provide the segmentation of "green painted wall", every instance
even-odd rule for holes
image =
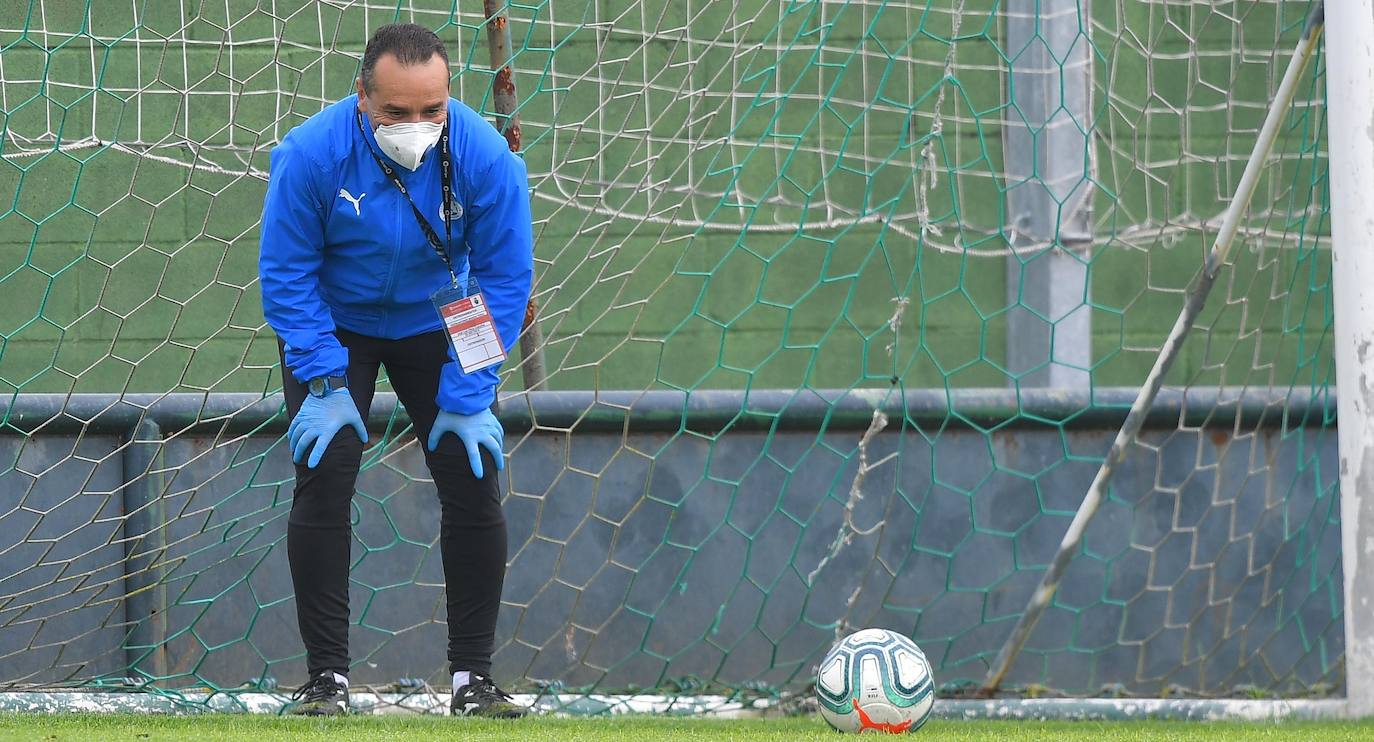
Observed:
[[[526,150],[535,197],[539,291],[553,388],[884,387],[894,375],[908,386],[1005,386],[1006,258],[978,255],[1005,247],[1001,127],[1017,122],[1005,96],[1005,68],[1019,51],[1004,48],[996,3],[964,1],[951,79],[944,78],[954,2],[839,3],[561,0],[519,5],[513,12]],[[268,391],[278,386],[275,340],[263,323],[256,281],[257,230],[269,144],[327,101],[347,95],[366,34],[396,13],[277,2],[275,19],[245,0],[203,9],[200,3],[2,2],[0,12],[0,391]],[[1091,255],[1094,384],[1138,384],[1174,317],[1212,233],[1195,229],[1123,238],[1129,228],[1215,217],[1228,200],[1305,13],[1306,2],[1253,1],[1211,4],[1094,3],[1094,225],[1101,239]],[[1315,241],[1326,232],[1320,109],[1304,105],[1289,117],[1279,159],[1264,178],[1251,223],[1279,237],[1241,244],[1171,382],[1320,385],[1330,376],[1329,256]],[[475,0],[454,18],[441,11],[402,14],[435,28],[451,43],[457,96],[489,111],[486,43]],[[912,239],[922,207],[940,233],[927,244]],[[895,339],[887,324],[899,296],[910,301]],[[54,135],[66,145],[94,136],[101,143],[53,152]],[[1319,69],[1300,97],[1321,101]]]

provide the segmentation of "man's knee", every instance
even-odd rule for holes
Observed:
[[[457,441],[457,449],[446,453],[443,448],[427,456],[427,463],[438,492],[444,525],[459,524],[482,527],[495,527],[504,525],[504,515],[500,500],[499,473],[496,469],[494,457],[487,451],[482,449],[481,456],[484,475],[479,481],[473,473],[465,448]]]
[[[296,464],[296,480],[290,522],[297,525],[334,526],[348,522],[350,504],[360,466],[363,444],[352,428],[344,428],[336,434],[316,467],[311,468],[303,464]]]

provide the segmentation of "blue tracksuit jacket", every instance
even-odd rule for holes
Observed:
[[[451,280],[447,268],[425,237],[408,202],[377,165],[367,146],[381,154],[366,116],[362,133],[355,122],[356,94],[330,106],[293,129],[271,153],[271,170],[262,218],[259,269],[265,319],[286,345],[286,362],[297,381],[345,373],[349,356],[333,334],[336,327],[371,337],[397,339],[440,329],[443,325],[428,297]],[[454,186],[462,215],[453,222],[450,255],[462,287],[470,272],[481,288],[507,352],[521,331],[532,280],[532,231],[526,168],[497,130],[465,104],[450,98],[448,115]],[[450,351],[450,362],[444,367],[436,401],[441,410],[470,415],[492,405],[498,380],[495,366],[465,375]],[[439,145],[435,145],[415,172],[396,166],[414,201],[443,241]]]

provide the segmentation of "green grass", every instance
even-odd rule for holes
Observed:
[[[0,714],[0,741],[25,740],[88,742],[236,740],[328,740],[332,742],[375,740],[417,741],[451,739],[475,742],[483,740],[546,740],[550,742],[643,742],[649,740],[724,740],[793,742],[811,740],[834,742],[841,738],[818,718],[732,720],[634,717],[578,719],[540,718],[511,722],[464,720],[434,717],[370,716],[339,719],[305,719],[234,715],[209,715],[190,717],[162,717],[127,715],[44,715]],[[1226,742],[1239,740],[1340,742],[1346,740],[1374,740],[1374,721],[1339,723],[1292,722],[1275,724],[1205,722],[931,722],[916,735],[928,740],[984,742],[1049,740],[1105,742],[1147,740]]]

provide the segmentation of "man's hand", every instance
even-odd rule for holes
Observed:
[[[340,389],[328,392],[323,398],[308,394],[288,430],[288,442],[293,454],[293,461],[298,464],[302,463],[307,450],[310,450],[307,466],[312,469],[316,467],[336,433],[346,426],[352,426],[362,442],[366,443],[368,439],[364,423],[347,389]]]
[[[472,470],[477,479],[483,479],[484,472],[480,454],[480,447],[485,447],[493,457],[498,471],[504,470],[503,444],[504,440],[504,431],[496,417],[487,409],[473,415],[461,415],[440,410],[428,438],[428,449],[434,452],[444,433],[453,433],[458,437],[465,447]]]

